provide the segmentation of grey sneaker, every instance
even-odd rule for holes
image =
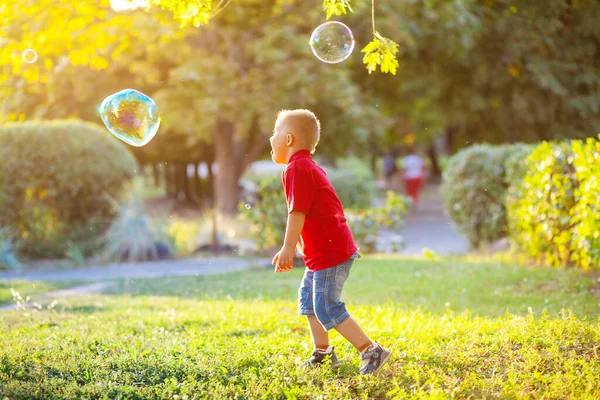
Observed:
[[[391,355],[391,351],[385,349],[375,342],[372,347],[372,348],[364,353],[362,357],[363,364],[359,371],[363,375],[372,374],[379,370],[388,360]]]
[[[312,356],[301,365],[306,368],[315,367],[319,366],[325,363],[330,359],[332,368],[338,368],[341,364],[336,355],[333,346],[330,346],[324,354],[316,349],[312,352]]]

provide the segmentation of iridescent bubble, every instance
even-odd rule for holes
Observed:
[[[326,63],[338,63],[347,59],[351,54],[355,46],[355,42],[352,31],[345,24],[335,21],[324,23],[315,29],[312,34],[309,42],[314,55],[320,60]]]
[[[247,209],[251,209],[251,205],[249,204],[245,204],[245,208]]]
[[[136,90],[132,89],[126,89],[105,98],[100,107],[100,115],[105,125],[112,134],[121,140],[133,146],[140,147],[146,145],[154,137],[158,130],[160,123],[160,118],[156,104],[151,98]]]
[[[22,57],[23,61],[30,64],[35,62],[37,60],[38,56],[35,50],[31,49],[27,49],[22,53]]]

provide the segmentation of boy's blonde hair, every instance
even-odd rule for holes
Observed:
[[[282,124],[292,130],[296,134],[302,136],[300,140],[303,140],[305,145],[309,147],[310,152],[313,154],[320,139],[320,123],[314,113],[309,110],[303,109],[297,109],[295,110],[283,110],[278,113],[277,120],[277,124]]]

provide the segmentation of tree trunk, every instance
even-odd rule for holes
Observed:
[[[215,179],[214,172],[212,167],[213,163],[214,160],[211,160],[207,162],[206,161],[208,173],[208,183],[207,187],[209,191],[208,194],[209,206],[213,208],[216,202],[214,193]]]
[[[194,198],[193,197],[191,187],[192,181],[188,175],[188,166],[191,165],[187,163],[183,163],[182,166],[182,174],[183,190],[185,197],[185,201],[190,202],[194,202]]]
[[[241,160],[236,157],[234,150],[234,134],[235,128],[234,124],[228,121],[219,120],[217,124],[214,141],[215,145],[215,159],[218,166],[218,170],[214,185],[216,208],[221,212],[225,214],[232,215],[237,211],[238,200],[240,195],[238,185],[238,166]]]
[[[431,176],[436,178],[437,179],[441,177],[441,169],[439,165],[438,159],[437,152],[435,148],[435,143],[432,143],[429,147],[427,152],[430,160],[431,162]]]
[[[455,145],[454,141],[455,133],[456,128],[453,126],[447,126],[445,132],[445,142],[447,150],[448,153],[453,154],[455,151]]]
[[[193,176],[194,184],[194,194],[196,199],[196,203],[200,205],[204,197],[202,182],[201,178],[199,174],[199,169],[200,163],[198,162],[194,162],[194,178]]]
[[[222,120],[218,121],[214,139],[215,147],[215,160],[218,166],[218,173],[214,183],[215,200],[217,205],[218,210],[225,214],[235,214],[238,209],[238,205],[240,198],[240,188],[238,182],[244,172],[268,144],[267,137],[261,133],[256,117],[249,128],[249,134],[242,138],[235,138],[236,127],[233,122]]]
[[[164,173],[166,190],[167,192],[167,196],[172,198],[176,197],[174,180],[173,167],[171,163],[165,163]]]
[[[160,174],[160,169],[158,164],[154,163],[152,163],[152,168],[154,180],[154,185],[157,187],[159,187],[161,183]]]
[[[176,199],[179,200],[185,201],[190,199],[189,194],[189,187],[187,173],[187,164],[182,162],[177,162],[175,165],[175,181],[176,185],[175,194]],[[181,195],[183,195],[183,199],[181,199]]]

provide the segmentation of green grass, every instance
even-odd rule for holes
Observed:
[[[356,262],[342,297],[350,311],[371,337],[395,352],[390,362],[377,376],[358,377],[359,357],[335,331],[330,338],[344,365],[337,374],[326,369],[304,372],[297,367],[312,351],[305,320],[296,315],[296,291],[303,270],[277,275],[266,269],[222,275],[122,281],[112,294],[67,300],[52,311],[11,312],[0,314],[0,398],[186,398],[368,398],[597,398],[600,394],[600,305],[598,277],[573,271],[520,268],[497,264],[471,263],[458,259],[441,261],[407,260],[378,260],[366,258]]]
[[[18,281],[0,281],[0,305],[9,304],[13,304],[14,302],[13,295],[11,289],[13,289],[21,295],[24,300],[28,296],[36,296],[47,293],[52,291],[74,286],[75,282],[40,282]]]

